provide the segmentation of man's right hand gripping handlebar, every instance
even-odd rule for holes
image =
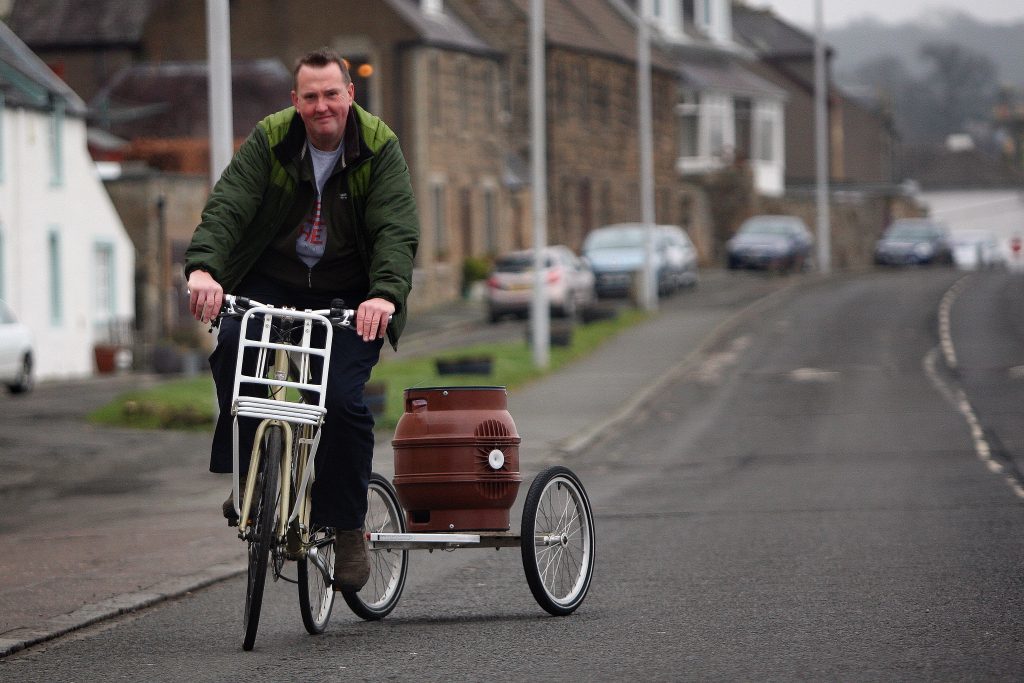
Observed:
[[[220,313],[224,300],[224,292],[222,287],[207,271],[195,270],[189,274],[187,287],[189,295],[189,311],[197,321],[204,323],[212,322]]]

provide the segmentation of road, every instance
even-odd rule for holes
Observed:
[[[249,676],[265,679],[566,680],[881,680],[1019,680],[1024,672],[1024,540],[1024,503],[1015,465],[1024,453],[1021,389],[1024,382],[1024,277],[994,271],[963,276],[951,270],[881,271],[802,281],[719,335],[615,431],[564,462],[580,474],[593,500],[598,532],[598,561],[591,593],[576,615],[548,618],[532,600],[515,550],[414,554],[405,594],[395,613],[379,624],[359,622],[340,604],[326,634],[315,638],[304,635],[291,585],[270,586],[255,652],[240,652],[241,580],[229,580],[141,612],[114,619],[0,660],[0,679],[21,681],[210,680]]]

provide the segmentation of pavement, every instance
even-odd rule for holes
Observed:
[[[620,426],[666,384],[683,375],[727,338],[732,327],[793,289],[804,278],[766,278],[713,271],[706,274],[697,290],[681,293],[663,303],[655,315],[605,343],[588,356],[510,393],[508,406],[522,440],[519,455],[524,476],[554,461],[570,464],[574,458],[584,458],[588,447]],[[9,613],[0,619],[0,657],[104,620],[174,598],[244,572],[244,552],[234,535],[226,542],[218,511],[225,483],[194,464],[173,469],[173,474],[150,481],[146,505],[174,511],[135,525],[123,510],[101,507],[77,510],[77,516],[88,520],[88,533],[81,533],[83,550],[106,532],[119,538],[137,532],[139,525],[163,535],[168,551],[158,551],[144,538],[102,550],[110,563],[106,582],[83,583],[59,561],[32,568],[32,576],[0,574],[0,609]],[[463,302],[411,316],[399,356],[427,354],[484,334],[502,333],[506,328],[483,326],[483,307],[477,302]],[[393,474],[391,433],[378,433],[373,469],[389,477]],[[155,459],[178,457],[185,441],[163,441],[155,436],[146,440]],[[63,601],[38,601],[20,612],[18,607],[49,581],[59,587]],[[88,434],[100,444],[116,434],[92,431]],[[506,335],[512,330],[522,339],[522,324],[508,323]],[[21,542],[17,536],[0,537],[0,542]],[[99,496],[78,501],[105,500]],[[121,378],[126,387],[134,380]],[[22,540],[33,536],[24,530]]]

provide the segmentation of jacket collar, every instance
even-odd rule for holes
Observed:
[[[300,116],[295,112],[289,125],[289,129],[282,140],[272,149],[279,162],[298,179],[303,160],[307,152],[307,143],[305,127]],[[366,144],[362,134],[362,127],[357,111],[358,105],[353,104],[349,111],[346,123],[344,137],[344,166],[351,167],[362,160],[372,156],[372,152]]]

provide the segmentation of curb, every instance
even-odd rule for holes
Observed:
[[[183,595],[244,573],[245,569],[233,565],[222,564],[209,567],[191,575],[170,579],[149,589],[120,595],[91,605],[86,605],[72,612],[49,619],[37,627],[18,629],[7,633],[0,637],[0,658],[106,620],[142,609]]]

